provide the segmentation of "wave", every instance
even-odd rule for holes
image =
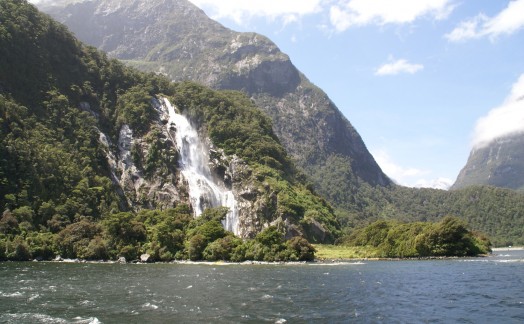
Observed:
[[[0,292],[0,295],[1,297],[12,298],[22,297],[23,295],[22,293],[17,291],[18,292],[10,293],[4,293]]]

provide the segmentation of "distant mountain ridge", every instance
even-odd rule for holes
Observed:
[[[506,136],[492,140],[489,144],[472,150],[466,164],[459,174],[456,181],[451,189],[459,189],[474,185],[487,185],[516,190],[524,191],[524,133],[519,133]]]
[[[131,65],[146,71],[161,72],[173,80],[193,80],[217,89],[232,89],[245,91],[260,109],[264,111],[272,118],[275,132],[284,146],[315,183],[316,190],[341,207],[351,200],[356,188],[364,184],[372,186],[387,186],[393,183],[382,171],[366,147],[359,134],[323,91],[309,82],[305,76],[292,64],[288,56],[281,52],[275,44],[265,37],[254,33],[237,33],[226,28],[206,16],[204,12],[186,0],[153,0],[93,0],[73,3],[69,5],[41,6],[44,11],[65,24],[82,40]],[[331,192],[336,181],[339,193]]]

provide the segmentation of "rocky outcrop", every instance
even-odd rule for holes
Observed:
[[[142,208],[155,208],[162,209],[173,207],[178,203],[187,199],[187,193],[182,190],[181,180],[176,172],[165,174],[156,169],[146,174],[144,168],[138,165],[140,157],[147,156],[152,143],[148,138],[148,134],[141,137],[135,137],[129,125],[125,124],[120,127],[116,145],[112,144],[107,135],[100,132],[100,142],[104,147],[107,161],[110,168],[112,180],[116,187],[118,192],[132,209],[138,210]],[[176,152],[175,144],[170,141],[166,131],[161,132],[165,121],[164,112],[158,108],[158,102],[155,98],[152,102],[152,107],[158,111],[158,117],[153,123],[151,132],[160,132],[160,141],[167,142],[171,152]],[[176,171],[176,158],[169,167]]]
[[[140,257],[140,262],[145,263],[149,263],[154,262],[154,258],[149,254],[141,254]]]

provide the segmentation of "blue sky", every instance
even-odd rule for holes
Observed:
[[[452,183],[465,163],[473,146],[488,142],[491,138],[524,129],[524,101],[510,100],[524,95],[524,51],[524,0],[311,0],[191,0],[210,16],[233,30],[258,32],[269,37],[289,56],[294,64],[315,84],[325,91],[362,136],[368,148],[386,173],[399,183],[410,186],[442,186]]]
[[[398,183],[410,186],[429,186],[444,187],[452,183],[466,162],[472,148],[484,145],[494,138],[513,132],[524,132],[524,100],[517,100],[524,97],[524,0],[249,0],[190,0],[219,22],[235,31],[253,31],[267,36],[289,55],[293,63],[315,84],[324,90],[358,131],[372,154],[385,172]],[[33,3],[56,0],[32,0]]]

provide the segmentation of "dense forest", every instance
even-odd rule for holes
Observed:
[[[176,171],[177,153],[169,150],[152,121],[158,118],[150,100],[158,95],[169,97],[219,148],[244,160],[251,169],[252,177],[275,195],[274,214],[304,228],[306,237],[315,241],[315,234],[307,232],[311,222],[320,223],[327,229],[322,240],[331,241],[338,237],[339,225],[330,206],[311,191],[304,177],[296,169],[272,131],[271,121],[252,105],[250,100],[238,92],[217,92],[192,83],[173,83],[161,76],[138,72],[77,41],[65,28],[23,1],[1,1],[0,9],[0,126],[0,204],[2,211],[0,222],[1,259],[51,258],[54,254],[91,259],[125,257],[134,258],[141,253],[150,253],[154,260],[167,260],[175,258],[208,259],[304,260],[312,258],[313,249],[301,236],[284,241],[285,230],[280,226],[271,227],[245,242],[223,231],[220,223],[225,215],[223,210],[212,211],[193,221],[191,207],[183,203],[166,210],[142,210],[129,205],[112,180],[105,149],[100,140],[100,134],[106,134],[114,142],[122,125],[129,125],[136,133],[151,142],[147,154],[138,150],[133,151],[133,160],[146,176],[162,176]],[[230,255],[235,247],[238,251]]]
[[[57,255],[70,258],[101,259],[124,257],[131,260],[146,252],[154,260],[190,259],[223,260],[312,260],[315,251],[305,238],[313,242],[320,240],[315,228],[322,228],[322,242],[354,242],[360,228],[375,220],[436,221],[447,215],[456,215],[467,221],[471,228],[487,232],[496,244],[523,244],[522,196],[511,191],[485,187],[477,187],[456,191],[420,190],[397,187],[373,187],[365,184],[351,190],[353,202],[339,201],[337,213],[323,198],[316,195],[306,176],[297,169],[273,132],[271,121],[243,93],[231,91],[215,91],[190,82],[174,83],[159,75],[138,72],[77,41],[66,29],[24,1],[7,0],[0,3],[0,156],[0,260],[27,260],[33,258],[50,259]],[[123,124],[127,125],[150,142],[148,152],[133,150],[133,160],[146,177],[161,176],[176,172],[177,153],[166,147],[152,121],[158,119],[150,101],[157,96],[169,97],[224,154],[239,156],[250,168],[250,176],[276,198],[272,213],[284,220],[280,225],[270,226],[249,240],[243,240],[224,230],[221,223],[227,211],[221,208],[208,210],[194,220],[190,205],[182,203],[163,210],[136,208],[130,205],[114,182],[100,134],[107,134],[114,143]],[[338,189],[346,187],[331,177],[322,177],[323,189],[330,200],[337,203]],[[296,236],[285,241],[283,223],[293,223],[303,229],[304,238]],[[326,167],[344,169],[335,161],[327,161]],[[404,226],[426,227],[419,224]],[[428,241],[434,237],[428,232]]]
[[[473,186],[458,190],[447,190],[408,188],[400,186],[382,187],[373,187],[363,184],[359,190],[354,195],[354,201],[350,204],[344,203],[345,208],[338,208],[337,214],[346,235],[350,233],[353,229],[365,226],[377,220],[409,222],[436,222],[446,216],[455,216],[465,221],[469,228],[487,234],[494,246],[524,245],[524,196],[521,192],[489,186]]]

